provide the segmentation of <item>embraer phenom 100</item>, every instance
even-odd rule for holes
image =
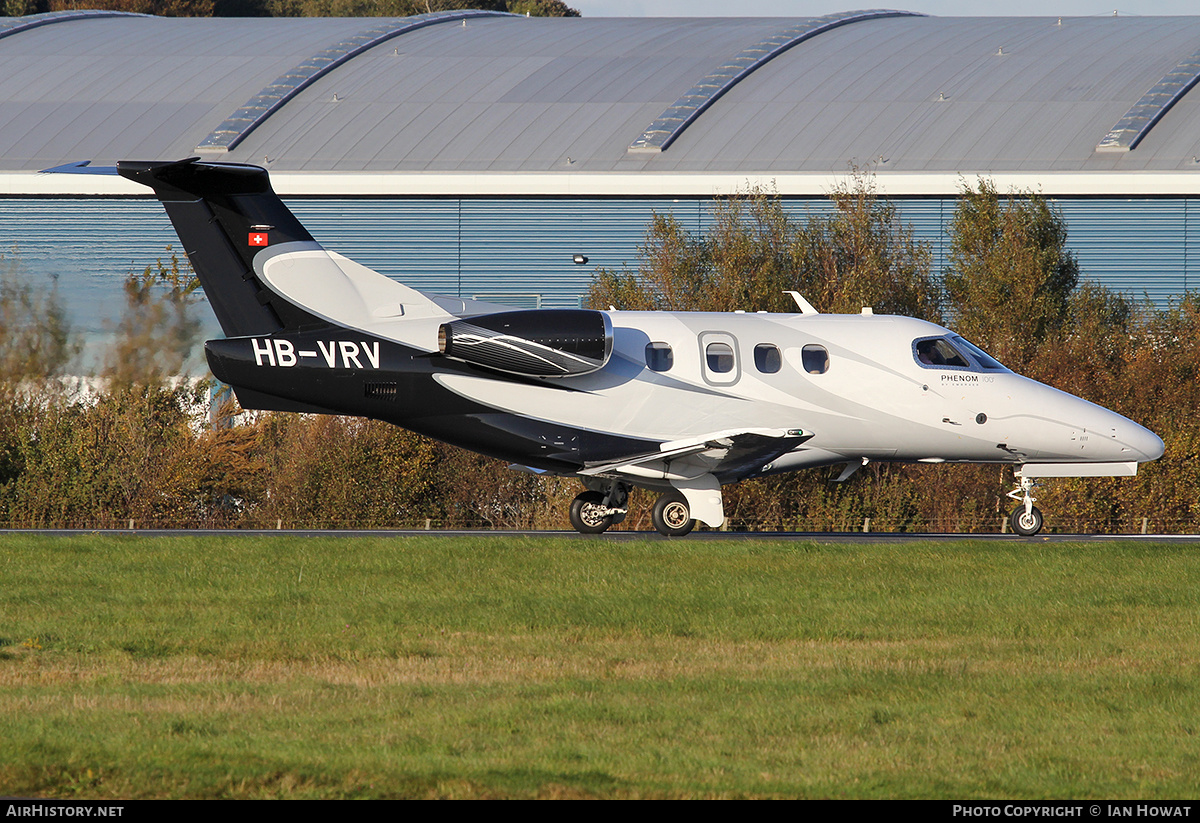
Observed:
[[[356,415],[380,419],[534,472],[579,477],[587,488],[571,504],[570,521],[579,532],[598,533],[624,518],[631,486],[660,491],[651,516],[663,535],[686,535],[697,520],[715,528],[724,522],[721,485],[779,472],[842,464],[841,481],[869,461],[1007,463],[1019,479],[1011,522],[1016,532],[1031,536],[1043,526],[1032,493],[1037,478],[1135,475],[1138,463],[1159,458],[1164,445],[1156,435],[1123,416],[1011,372],[978,348],[943,327],[906,317],[820,314],[796,293],[797,313],[787,314],[526,310],[418,292],[319,246],[273,191],[264,168],[191,159],[177,162],[120,162],[120,175],[151,187],[162,201],[227,338],[205,343],[209,366],[248,409]]]

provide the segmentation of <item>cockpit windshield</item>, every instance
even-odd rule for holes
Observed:
[[[957,350],[947,338],[930,338],[916,341],[914,345],[917,360],[921,365],[960,368],[970,368],[970,364],[964,355]]]
[[[952,339],[960,346],[966,349],[972,358],[977,362],[979,366],[985,370],[1006,370],[1004,366],[981,349],[960,336],[954,336]]]
[[[981,349],[958,335],[949,335],[944,337],[924,338],[913,341],[914,356],[918,363],[927,368],[975,369],[990,371],[1001,371],[1006,370],[1001,364]]]

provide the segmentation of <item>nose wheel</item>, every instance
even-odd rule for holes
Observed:
[[[1018,489],[1008,493],[1009,497],[1022,503],[1010,514],[1009,522],[1015,534],[1026,536],[1034,536],[1043,528],[1043,516],[1039,509],[1032,504],[1036,501],[1031,492],[1038,484],[1031,478],[1021,477]]]
[[[1023,536],[1034,536],[1041,530],[1043,523],[1043,516],[1039,509],[1031,506],[1027,512],[1025,506],[1020,506],[1011,513],[1010,524],[1014,532]]]

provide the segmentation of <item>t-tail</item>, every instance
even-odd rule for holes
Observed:
[[[272,189],[266,170],[255,166],[224,163],[206,163],[195,157],[180,161],[122,161],[117,164],[119,175],[152,188],[167,212],[226,337],[266,335],[325,323],[267,288],[255,272],[253,262],[255,254],[268,246],[292,242],[314,242],[312,237]]]

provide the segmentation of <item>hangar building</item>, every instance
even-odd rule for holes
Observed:
[[[176,159],[194,155],[266,166],[278,190],[319,240],[355,259],[418,288],[524,306],[578,306],[596,267],[633,265],[651,213],[670,211],[691,227],[703,230],[712,198],[758,185],[776,189],[795,210],[818,207],[853,164],[874,170],[877,184],[939,257],[957,191],[982,174],[1001,190],[1038,190],[1059,202],[1086,277],[1161,303],[1200,284],[1200,102],[1200,17],[943,18],[872,9],[811,18],[683,19],[532,18],[487,12],[443,12],[407,18],[183,19],[81,10],[0,20],[0,250],[18,260],[24,277],[53,272],[77,324],[97,336],[122,300],[115,279],[164,256],[176,239],[159,205],[135,185],[108,175],[38,173],[77,160],[103,167],[121,159]]]

